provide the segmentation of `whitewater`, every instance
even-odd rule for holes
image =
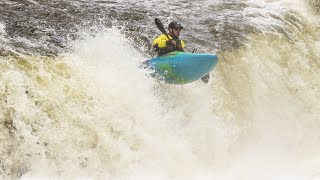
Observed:
[[[208,180],[215,179],[227,180],[256,179],[320,179],[320,63],[319,2],[298,0],[260,1],[254,0],[240,1],[161,1],[68,1],[17,1],[1,0],[0,6],[0,179],[113,179],[117,180],[132,179]],[[217,67],[210,73],[211,79],[207,85],[199,81],[181,86],[160,83],[147,76],[148,71],[138,68],[139,64],[155,55],[149,45],[160,32],[152,21],[157,17],[167,24],[172,20],[179,20],[184,27],[181,38],[185,40],[188,52],[195,48],[204,53],[217,53],[219,60]]]

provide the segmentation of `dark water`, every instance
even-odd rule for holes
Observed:
[[[262,30],[258,23],[252,23],[251,18],[263,18],[263,12],[246,12],[245,8],[260,9],[265,7],[242,1],[218,1],[214,2],[200,1],[195,2],[191,1],[171,2],[161,1],[149,2],[139,1],[118,3],[114,1],[29,1],[12,1],[2,0],[0,9],[1,20],[6,26],[5,30],[10,39],[8,45],[14,47],[17,51],[26,53],[55,54],[59,52],[68,50],[68,42],[80,37],[78,33],[80,30],[92,31],[93,36],[96,31],[96,27],[110,27],[115,24],[121,27],[128,37],[134,39],[136,46],[149,46],[155,35],[159,33],[154,24],[153,19],[156,17],[162,19],[164,24],[168,24],[172,20],[180,21],[185,27],[184,37],[188,43],[187,50],[191,50],[196,47],[203,51],[211,49],[218,49],[223,51],[238,48],[243,45],[249,34],[266,32],[275,30],[279,33],[283,33],[288,38],[292,38],[290,36],[292,29],[286,27],[267,24],[271,27]],[[280,16],[269,12],[267,21],[281,21],[290,25],[304,27],[303,22],[298,18],[294,12],[283,12]],[[319,8],[319,3],[314,0],[308,4],[317,12]],[[17,37],[27,39],[33,46],[27,45],[30,43],[18,41]]]

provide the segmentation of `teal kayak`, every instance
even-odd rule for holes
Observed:
[[[185,84],[190,83],[199,79],[207,74],[213,70],[216,65],[218,61],[217,55],[213,54],[188,53],[185,52],[172,52],[143,62],[143,67],[149,69],[153,71],[152,76],[162,80],[166,83],[171,84]]]

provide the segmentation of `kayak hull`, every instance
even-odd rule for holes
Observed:
[[[216,65],[218,61],[217,55],[213,54],[185,53],[187,52],[172,52],[143,62],[143,67],[153,70],[152,76],[162,80],[166,83],[171,84],[185,84],[190,83],[199,79],[207,74],[213,70]]]

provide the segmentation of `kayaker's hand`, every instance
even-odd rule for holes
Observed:
[[[168,40],[167,42],[167,46],[169,44],[175,45],[175,47],[178,43],[177,40]]]
[[[182,40],[178,39],[177,38],[176,43],[178,46],[181,46],[181,41]]]
[[[184,51],[181,46],[181,40],[180,39],[174,40],[171,39],[166,41],[167,48],[168,48],[172,50],[177,49],[174,47],[178,47],[178,50],[183,52]]]
[[[167,46],[171,46],[173,44],[172,41],[174,40],[167,40],[166,43]]]

